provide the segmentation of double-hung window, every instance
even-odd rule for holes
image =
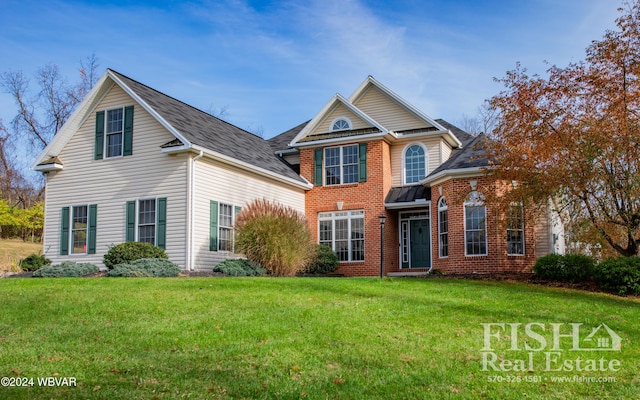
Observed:
[[[117,108],[119,109],[107,110],[106,115],[106,139],[105,143],[106,149],[106,158],[123,156],[123,134],[124,108]]]
[[[97,204],[90,204],[86,205],[75,205],[61,208],[60,229],[60,255],[96,254],[97,214]]]
[[[465,254],[468,256],[487,255],[487,242],[486,219],[486,208],[483,195],[475,191],[468,196],[464,204],[465,216]]]
[[[325,185],[336,185],[354,183],[359,182],[359,146],[356,144],[347,146],[324,148],[325,176]]]
[[[352,211],[322,212],[318,214],[319,224],[319,243],[331,247],[334,252],[336,252],[340,261],[364,261],[364,210],[354,210]]]
[[[161,248],[165,249],[166,245],[167,211],[167,198],[144,198],[126,202],[126,242],[134,241],[150,243]]]
[[[448,257],[448,206],[446,201],[444,197],[441,197],[438,203],[438,229],[439,257],[441,258]]]
[[[156,199],[138,200],[138,241],[149,243],[155,245],[156,243]]]
[[[506,232],[507,236],[507,251],[508,255],[525,255],[524,234],[524,212],[522,204],[512,204],[509,209],[507,216],[507,228]]]
[[[210,234],[209,251],[216,251],[234,252],[234,227],[237,217],[240,213],[242,207],[211,200],[210,203]]]
[[[81,206],[72,206],[72,216],[71,235],[73,244],[71,250],[72,254],[80,254],[87,253],[88,223],[88,205],[83,205]]]

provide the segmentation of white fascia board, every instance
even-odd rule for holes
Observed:
[[[423,199],[420,201],[405,202],[391,203],[384,203],[385,208],[388,209],[398,209],[419,208],[424,208],[429,205],[430,205],[430,201],[426,200],[427,199]]]
[[[63,169],[63,165],[56,163],[52,163],[54,164],[38,165],[32,167],[33,170],[39,172],[44,172],[59,171]]]
[[[305,148],[321,146],[337,145],[347,143],[354,143],[374,140],[386,137],[388,134],[384,132],[379,133],[369,134],[364,135],[350,136],[338,138],[326,139],[308,142],[304,142],[297,145],[297,148]]]
[[[108,72],[105,72],[94,86],[76,108],[53,138],[48,144],[40,153],[36,158],[31,167],[32,170],[41,171],[37,166],[46,159],[58,156],[64,147],[86,119],[86,115],[93,106],[94,101],[98,95],[108,78]]]
[[[487,167],[475,167],[471,168],[467,168],[451,169],[444,170],[432,176],[429,176],[419,182],[427,186],[432,186],[446,181],[453,178],[471,177],[475,177],[482,176],[486,175],[486,171]]]
[[[195,145],[190,148],[199,152],[202,151],[206,157],[222,162],[226,164],[240,168],[257,174],[263,176],[306,190],[311,190],[314,186],[303,177],[306,183],[301,182],[285,176],[280,175],[265,169],[236,159],[211,150]]]
[[[130,96],[137,102],[150,114],[164,127],[172,134],[183,143],[185,144],[185,146],[191,147],[191,143],[178,131],[170,124],[159,114],[141,98],[130,88],[125,84],[114,74],[109,70],[107,71],[109,77],[115,82]]]
[[[288,149],[275,151],[275,154],[280,155],[293,154],[298,153],[298,150],[296,149],[290,148],[292,149]]]

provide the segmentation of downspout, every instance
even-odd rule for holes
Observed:
[[[195,254],[194,235],[194,222],[195,192],[195,185],[196,181],[195,176],[195,162],[203,157],[203,150],[200,150],[200,153],[195,157],[192,160],[190,168],[190,186],[189,213],[189,249],[188,270],[194,271],[194,258]]]

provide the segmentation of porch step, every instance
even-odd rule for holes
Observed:
[[[401,277],[420,276],[425,276],[429,274],[429,272],[427,271],[413,271],[411,272],[391,272],[387,273],[387,276],[392,277]]]

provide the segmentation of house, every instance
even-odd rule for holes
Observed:
[[[252,134],[146,86],[112,70],[107,70],[50,143],[37,158],[33,168],[44,173],[46,178],[44,240],[44,254],[55,263],[64,261],[89,262],[103,267],[102,258],[111,246],[127,241],[140,241],[152,243],[165,249],[170,259],[187,270],[212,266],[225,259],[235,257],[233,250],[233,225],[236,216],[244,204],[258,198],[282,203],[304,212],[305,192],[312,186],[272,151],[268,142]]]
[[[338,94],[332,97],[314,118],[270,140],[276,148],[276,153],[298,168],[302,177],[314,185],[305,194],[305,212],[317,241],[332,247],[340,259],[339,274],[369,276],[378,274],[382,255],[386,273],[421,274],[436,269],[450,273],[481,273],[530,271],[537,257],[551,252],[553,244],[551,239],[554,227],[547,216],[535,224],[525,222],[525,213],[521,206],[514,206],[507,225],[499,224],[495,216],[499,212],[485,202],[485,193],[496,189],[496,182],[485,173],[489,163],[483,152],[484,134],[474,137],[443,120],[430,118],[372,77],[368,77],[348,98]],[[385,216],[384,239],[384,255],[381,254],[380,216]]]
[[[235,218],[245,204],[259,198],[277,202],[306,213],[315,240],[333,248],[341,260],[338,272],[350,276],[378,275],[380,266],[380,215],[386,216],[384,260],[386,273],[424,273],[433,269],[462,273],[530,270],[537,257],[552,251],[552,225],[548,219],[535,225],[525,222],[523,210],[515,206],[505,230],[494,219],[491,204],[485,204],[483,193],[496,188],[483,169],[489,164],[482,152],[483,136],[473,137],[445,121],[430,118],[370,76],[348,98],[336,93],[315,117],[267,141],[112,70],[108,69],[32,166],[46,175],[44,254],[54,262],[68,261],[90,262],[103,267],[102,256],[113,245],[127,241],[146,241],[166,249],[169,258],[187,270],[212,268],[218,261],[241,256],[234,252],[233,229]],[[462,191],[467,193],[462,201],[455,196]]]

